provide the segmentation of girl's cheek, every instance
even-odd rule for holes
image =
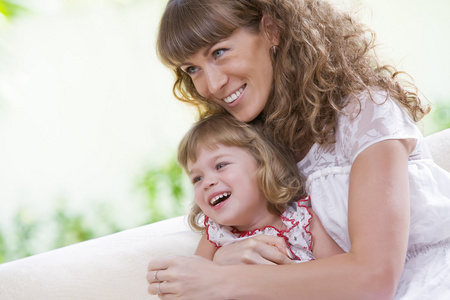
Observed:
[[[202,194],[201,192],[196,190],[195,188],[194,191],[194,201],[198,204],[200,204],[202,198]]]

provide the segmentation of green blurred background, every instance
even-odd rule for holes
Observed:
[[[175,160],[176,145],[195,118],[194,111],[176,101],[171,94],[173,76],[157,60],[154,49],[155,35],[165,0],[0,0],[0,263],[175,216],[184,214],[193,195],[190,186]],[[415,0],[333,0],[332,2],[354,9],[377,33],[380,56],[389,58],[388,62],[409,73],[434,108],[421,124],[425,135],[450,127],[450,93],[447,87],[450,81],[450,20],[446,15],[450,10],[450,2],[439,0],[430,2]]]

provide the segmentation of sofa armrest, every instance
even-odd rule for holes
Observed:
[[[450,172],[450,128],[438,132],[428,136],[425,139],[435,163],[448,172]]]
[[[115,299],[119,300],[160,299],[155,296],[150,296],[147,292],[146,272],[149,261],[156,257],[168,255],[192,255],[197,245],[200,235],[194,233],[185,225],[184,216],[167,220],[124,231],[103,237],[83,242],[0,265],[0,299],[28,300],[33,299],[59,300],[64,299]]]

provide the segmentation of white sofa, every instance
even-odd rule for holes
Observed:
[[[189,255],[194,252],[199,236],[189,230],[183,217],[170,219],[65,247],[0,265],[0,300],[16,300],[43,299],[48,300],[59,299],[124,299],[128,300],[139,299],[158,299],[158,297],[147,295],[146,271],[148,263],[152,258],[167,255]],[[450,172],[450,128],[432,135],[426,138],[435,161],[443,168]]]

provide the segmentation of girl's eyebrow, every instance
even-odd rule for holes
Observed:
[[[216,155],[211,158],[210,161],[214,161],[212,162],[223,159],[225,156],[225,158],[229,156],[233,156],[234,155],[230,155],[226,153],[224,154],[220,153]],[[194,167],[193,169],[188,169],[187,171],[188,175],[190,175],[196,171]]]

